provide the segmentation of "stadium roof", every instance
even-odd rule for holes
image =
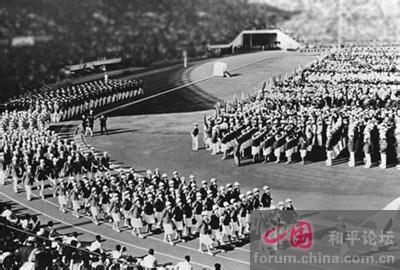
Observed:
[[[253,35],[268,35],[266,34],[276,35],[276,40],[275,42],[279,43],[281,48],[284,49],[296,49],[300,47],[300,44],[288,35],[277,29],[262,29],[260,30],[244,30],[234,39],[229,43],[227,44],[212,44],[208,45],[208,49],[212,50],[214,49],[218,49],[235,48],[243,46],[243,36],[248,34]]]

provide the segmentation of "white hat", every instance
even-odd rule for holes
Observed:
[[[289,198],[288,198],[284,201],[287,203],[291,203],[293,201]]]
[[[269,190],[269,186],[265,186],[264,185],[263,190]]]
[[[224,207],[228,207],[229,205],[229,203],[225,201],[223,204]]]
[[[234,186],[240,186],[239,182],[234,182]]]
[[[36,241],[36,237],[34,236],[29,236],[27,239],[28,242],[35,242]]]

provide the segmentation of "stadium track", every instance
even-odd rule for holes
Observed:
[[[44,203],[39,199],[26,203],[24,192],[14,195],[10,184],[1,190],[1,196],[7,200],[11,200],[23,207],[29,212],[39,214],[46,220],[52,219],[58,223],[56,227],[61,232],[69,232],[73,230],[82,232],[82,240],[88,241],[93,239],[93,234],[101,234],[106,241],[105,246],[111,250],[117,244],[122,244],[128,248],[128,253],[136,256],[145,254],[148,248],[154,248],[160,263],[176,263],[186,254],[191,255],[193,263],[197,269],[211,267],[216,263],[221,263],[224,269],[249,269],[249,244],[246,244],[226,253],[219,253],[214,257],[198,252],[198,239],[191,240],[184,244],[179,244],[173,248],[169,245],[162,242],[162,234],[151,236],[144,240],[133,238],[126,230],[118,234],[111,230],[108,225],[95,226],[86,218],[77,219],[69,214],[62,215],[59,211],[55,200],[51,195],[51,190],[46,189],[46,199]],[[210,78],[209,73],[200,70],[200,74],[194,74],[198,64],[208,63],[204,61],[200,63],[192,64],[186,70],[178,66],[147,72],[133,76],[133,78],[144,80],[145,94],[142,99],[132,102],[124,111],[120,111],[120,106],[113,108],[108,112],[116,110],[112,115],[129,114],[139,112],[157,113],[164,112],[165,108],[158,106],[152,107],[152,102],[164,103],[174,101],[172,108],[168,108],[168,112],[182,112],[181,105],[190,102],[190,106],[185,106],[184,111],[202,111],[212,109],[215,102],[221,99],[198,88],[191,80],[197,76],[197,80],[206,82]],[[61,136],[72,138],[80,121],[69,121],[55,126]],[[276,58],[274,52],[260,59],[258,55],[249,55],[254,59],[243,65],[236,66],[235,72]],[[178,96],[173,92],[182,92],[189,91],[191,100],[187,100],[187,96]],[[74,137],[83,147],[90,148],[78,135]],[[104,150],[100,148],[96,150]]]

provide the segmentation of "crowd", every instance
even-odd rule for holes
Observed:
[[[88,242],[82,240],[79,233],[73,232],[66,234],[61,234],[55,228],[53,220],[43,224],[37,215],[23,214],[17,215],[15,210],[9,204],[1,202],[0,205],[0,269],[9,270],[32,270],[36,269],[43,270],[58,270],[63,269],[76,270],[80,269],[93,270],[103,270],[107,269],[120,270],[161,269],[166,269],[163,264],[159,263],[155,255],[154,249],[149,249],[146,255],[133,256],[127,254],[127,248],[118,244],[112,249],[107,249],[100,235],[96,235],[93,241]],[[189,270],[193,269],[190,256],[186,255],[181,262],[171,266],[167,269],[185,270]]]
[[[55,230],[53,221],[42,224],[40,219],[35,215],[23,214],[17,215],[10,205],[2,203],[0,211],[0,268],[12,270],[17,269],[41,269],[45,270],[58,269],[136,269],[144,257],[135,257],[127,255],[125,247],[116,246],[114,250],[108,250],[103,247],[103,241],[100,236],[96,236],[92,242],[87,242],[81,241],[78,233],[74,232],[67,234],[61,234]]]
[[[289,77],[274,80],[271,84],[251,94],[249,98],[227,104],[218,110],[216,117],[206,117],[204,123],[204,141],[206,148],[214,154],[223,153],[223,160],[232,154],[237,165],[243,157],[252,156],[254,162],[261,161],[267,162],[272,161],[278,163],[282,161],[289,163],[299,160],[306,164],[307,162],[325,159],[329,167],[336,158],[345,157],[349,160],[348,166],[355,167],[358,161],[363,161],[368,168],[378,163],[381,168],[386,168],[392,164],[397,164],[397,155],[400,126],[400,111],[398,105],[400,85],[400,47],[386,45],[371,47],[348,47],[332,51],[324,58],[296,71]]]

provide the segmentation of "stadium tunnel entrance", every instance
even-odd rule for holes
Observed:
[[[277,39],[277,35],[276,33],[266,34],[254,34],[250,33],[248,34],[244,34],[243,37],[243,50],[247,51],[262,50],[270,50],[279,49],[279,45],[280,43]]]

